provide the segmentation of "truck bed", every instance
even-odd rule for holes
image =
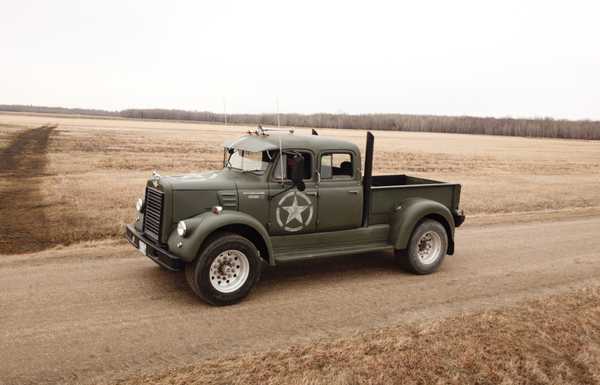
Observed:
[[[379,175],[374,177],[373,175],[371,185],[373,187],[391,187],[411,185],[443,184],[446,182],[437,181],[429,179],[421,178],[405,175]]]
[[[458,210],[461,188],[460,184],[450,183],[404,175],[382,175],[378,176],[373,176],[371,180],[371,192],[369,214],[369,225],[383,224],[389,223],[390,215],[404,200],[414,197],[428,199],[436,201],[447,207],[452,212]]]

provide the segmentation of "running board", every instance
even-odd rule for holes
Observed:
[[[387,243],[383,244],[377,244],[365,245],[361,247],[352,247],[336,248],[315,250],[310,252],[306,251],[302,253],[278,254],[275,255],[275,263],[282,263],[318,258],[331,257],[335,256],[357,254],[377,252],[384,252],[393,251],[393,246]]]
[[[374,226],[364,227],[348,230],[293,235],[273,236],[272,241],[275,262],[277,263],[300,260],[333,256],[373,252],[380,252],[393,250],[393,246],[388,242],[389,225],[376,225]]]

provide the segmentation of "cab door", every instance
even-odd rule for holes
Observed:
[[[319,188],[318,219],[317,232],[350,229],[360,227],[362,220],[363,191],[360,176],[360,170],[357,163],[357,156],[353,152],[339,151],[323,151],[320,156],[319,162],[320,178]]]
[[[268,181],[270,200],[268,230],[271,235],[289,235],[310,233],[316,231],[317,215],[318,215],[317,186],[314,168],[314,158],[312,152],[305,150],[294,150],[304,156],[304,169],[305,177],[303,181],[305,185],[305,191],[299,191],[296,187],[290,188],[292,182],[288,179],[287,156],[285,152],[276,161]]]

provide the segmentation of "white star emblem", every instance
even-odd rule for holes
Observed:
[[[285,222],[285,225],[289,224],[291,221],[296,220],[301,224],[305,223],[304,222],[302,217],[302,213],[310,206],[306,205],[298,205],[297,195],[294,195],[293,202],[291,206],[282,206],[282,210],[283,209],[288,212],[288,216]]]
[[[279,200],[275,213],[277,223],[282,230],[290,232],[295,232],[300,231],[310,224],[314,215],[313,203],[307,195],[298,191],[290,191]],[[291,199],[291,204],[284,206],[283,204],[290,201]]]

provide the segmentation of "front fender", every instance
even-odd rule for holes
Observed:
[[[450,211],[447,207],[436,201],[422,198],[410,198],[401,202],[393,214],[390,223],[390,242],[396,250],[407,249],[409,241],[414,229],[420,220],[428,216],[434,216],[441,221],[442,219],[447,223],[441,223],[445,226],[448,233],[448,240],[449,244],[448,253],[452,254],[454,248],[453,244],[455,224],[454,219]]]
[[[268,255],[265,256],[270,262],[273,255],[271,240],[265,228],[260,222],[250,215],[237,211],[224,210],[219,214],[208,212],[186,219],[185,220],[188,230],[188,234],[184,237],[179,236],[176,230],[171,233],[168,240],[169,250],[186,262],[191,262],[198,256],[201,246],[208,236],[219,229],[231,225],[240,225],[249,227],[256,231],[263,239]]]

